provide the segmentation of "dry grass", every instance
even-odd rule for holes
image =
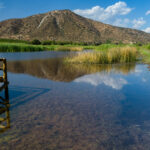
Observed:
[[[54,50],[61,51],[82,51],[83,49],[83,47],[69,47],[65,46],[67,47],[63,46],[60,46],[58,47]]]
[[[106,64],[123,63],[136,61],[137,53],[137,49],[134,47],[123,47],[121,48],[112,48],[107,51],[103,52],[98,52],[86,53],[82,53],[78,54],[75,56],[71,58],[66,58],[65,61],[73,63],[82,63],[99,64]]]

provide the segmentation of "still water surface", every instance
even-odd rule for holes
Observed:
[[[45,58],[39,53],[31,53],[32,59],[26,56],[28,53],[23,53],[27,59],[23,60],[18,59],[18,54],[6,53],[8,60],[9,58],[8,67],[9,91],[10,107],[6,110],[9,115],[8,119],[10,122],[10,129],[4,130],[0,134],[0,150],[84,150],[150,150],[150,73],[148,65],[140,64],[112,65],[78,65],[62,64],[61,59],[52,57],[52,53],[45,54]],[[4,96],[3,92],[0,96]]]

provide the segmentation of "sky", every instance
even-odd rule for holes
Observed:
[[[0,0],[0,21],[2,21],[6,19],[17,18],[21,18],[36,14],[48,12],[53,10],[68,9],[69,9],[78,14],[85,17],[105,23],[117,26],[124,27],[132,28],[145,31],[146,32],[150,33],[150,1],[146,0],[125,0],[121,1],[115,0],[65,0]]]

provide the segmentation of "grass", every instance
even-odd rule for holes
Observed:
[[[22,52],[37,51],[42,51],[43,49],[44,48],[40,46],[36,46],[22,43],[0,43],[0,52]]]
[[[0,52],[24,52],[39,51],[51,50],[62,51],[82,51],[84,48],[80,46],[74,45],[75,46],[71,45],[67,45],[63,46],[59,45],[35,45],[23,43],[14,43],[0,42]]]
[[[74,46],[76,47],[71,47],[67,46],[69,47],[65,46],[60,46],[58,47],[54,50],[61,51],[81,51],[85,48],[82,47],[80,47]]]
[[[139,55],[138,55],[141,60],[146,63],[150,63],[150,44],[145,45],[131,44],[133,45],[127,44],[110,44],[92,45],[87,45],[83,43],[83,45],[81,44],[73,43],[65,42],[67,43],[55,42],[57,44],[53,44],[53,42],[52,41],[50,45],[47,45],[50,43],[47,43],[39,45],[34,45],[30,43],[32,42],[26,41],[17,40],[7,39],[0,39],[0,52],[26,52],[43,51],[48,50],[53,51],[81,51],[87,49],[93,50],[93,53],[88,53],[80,54],[73,58],[72,63],[74,60],[74,63],[100,63],[104,64],[105,63],[111,63],[128,62],[133,60],[136,58],[132,58],[132,53],[128,52],[130,51],[127,52],[127,48],[128,50],[130,49],[134,51],[137,50]],[[129,57],[125,55],[128,53],[130,55]],[[125,51],[122,49],[126,49]],[[70,61],[69,58],[68,61]]]
[[[112,48],[116,48],[126,46],[123,44],[118,44],[120,45],[112,44],[100,44],[102,45],[94,46],[84,46],[85,49],[92,49],[100,51],[108,50]]]
[[[65,59],[65,62],[74,63],[79,63],[96,64],[107,64],[122,63],[133,62],[137,60],[137,49],[135,47],[131,47],[127,46],[128,47],[122,47],[112,48],[106,51],[93,52],[89,53],[80,53],[75,56],[74,56],[71,58],[69,58],[69,57]]]
[[[85,49],[88,49],[100,51],[104,51],[114,47],[121,47],[120,45],[110,44],[103,44],[99,46],[89,46],[73,45],[69,45],[71,44],[65,45],[36,45],[25,43],[13,43],[9,42],[11,43],[4,41],[6,42],[0,42],[0,52],[18,52],[35,51],[53,50],[60,51],[81,51]]]
[[[142,60],[142,62],[146,63],[150,63],[150,50],[144,48],[140,48],[142,49],[139,49],[140,56]]]
[[[119,47],[123,45],[123,44],[118,45],[112,44],[105,44],[94,46],[96,45],[88,45],[84,43],[76,43],[68,42],[50,41],[44,41],[42,42],[38,41],[42,44],[37,45],[32,44],[32,42],[19,40],[7,39],[0,39],[0,52],[17,52],[36,51],[52,50],[61,51],[81,51],[85,49],[98,50],[107,50],[114,47]]]

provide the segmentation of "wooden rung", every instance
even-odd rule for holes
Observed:
[[[8,101],[0,101],[0,105],[5,105],[5,106],[10,104],[9,103]],[[10,106],[8,106],[8,107],[9,107]]]
[[[0,108],[0,114],[2,114],[8,110],[5,108]]]
[[[7,101],[2,97],[0,95],[0,102],[2,102]],[[0,91],[1,91],[1,90],[0,89]]]
[[[0,124],[0,129],[5,129],[6,127],[7,126],[1,125]]]
[[[0,77],[0,82],[3,82],[4,81],[3,77]]]
[[[10,82],[5,82],[4,84],[0,86],[0,91],[2,91],[5,87],[6,89],[6,87],[9,83]],[[1,100],[1,96],[0,98]]]
[[[6,121],[8,119],[6,118],[0,118],[0,122]]]
[[[0,82],[7,82],[7,60],[4,58],[0,58],[0,61],[2,61],[3,66],[0,66],[0,70],[4,71],[3,72],[3,76],[0,76]]]
[[[7,59],[3,58],[0,58],[0,61],[5,61]]]

